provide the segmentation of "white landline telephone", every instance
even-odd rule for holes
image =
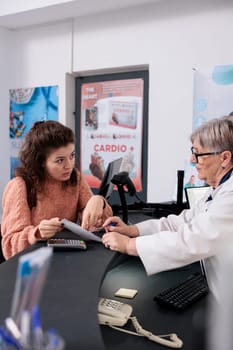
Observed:
[[[99,322],[102,326],[103,325],[124,326],[127,322],[132,313],[132,306],[127,304],[122,303],[115,300],[100,298],[98,306],[98,314]]]
[[[100,298],[98,305],[98,317],[100,325],[106,325],[117,330],[134,335],[143,336],[147,338],[152,341],[159,343],[159,344],[173,348],[180,348],[183,346],[183,342],[178,337],[175,333],[168,334],[164,335],[156,335],[142,328],[135,316],[131,316],[133,309],[131,305],[120,302],[112,299]],[[128,320],[131,320],[136,332],[130,331],[129,330],[120,328],[126,324]]]

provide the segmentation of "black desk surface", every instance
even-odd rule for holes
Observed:
[[[87,251],[58,251],[54,253],[47,280],[42,295],[40,304],[42,323],[45,329],[52,327],[56,328],[66,341],[66,350],[85,350],[93,349],[97,350],[112,349],[126,350],[130,348],[139,349],[164,349],[164,347],[143,338],[118,332],[105,326],[98,326],[97,309],[98,297],[101,296],[122,301],[133,305],[133,313],[141,324],[143,328],[157,334],[176,332],[184,342],[183,350],[194,350],[193,327],[193,317],[199,310],[203,310],[206,300],[202,300],[184,312],[180,313],[160,308],[153,300],[154,295],[163,289],[172,285],[193,271],[200,268],[198,264],[190,265],[181,269],[165,272],[148,277],[141,263],[139,258],[124,256],[106,249],[101,243],[89,242]],[[9,315],[13,293],[19,254],[0,265],[0,324],[3,324],[5,318]],[[138,289],[138,294],[132,299],[114,298],[114,294],[119,287]],[[45,245],[43,243],[39,243],[25,251],[27,252]]]
[[[132,315],[136,317],[143,328],[157,335],[161,334],[176,333],[184,341],[183,350],[202,350],[204,349],[196,346],[196,337],[199,330],[194,327],[196,317],[199,319],[205,309],[207,298],[202,299],[186,310],[179,312],[171,310],[161,307],[153,301],[153,297],[161,291],[175,284],[195,271],[200,272],[200,267],[198,263],[190,265],[180,269],[164,272],[151,276],[147,276],[143,267],[139,259],[135,257],[130,258],[107,273],[103,282],[100,292],[101,296],[127,303],[133,306],[133,311]],[[151,349],[164,349],[165,347],[141,337],[130,335],[114,330],[103,325],[101,329],[106,349],[116,349],[127,350],[132,347],[134,350]],[[115,297],[114,294],[120,287],[127,288],[138,289],[138,294],[132,299]],[[129,322],[125,328],[130,330],[134,330]],[[197,325],[205,328],[204,319],[201,319],[202,325]],[[202,343],[203,339],[198,341]]]
[[[100,287],[109,263],[111,262],[116,253],[106,249],[102,244],[93,242],[87,244],[88,247],[87,251],[58,251],[54,252],[48,276],[43,292],[40,304],[42,324],[45,329],[52,328],[56,328],[66,341],[66,349],[73,350],[99,349],[103,350],[104,348],[97,317],[97,308],[99,292]],[[18,260],[18,256],[16,256],[0,264],[0,324],[3,324],[5,318],[9,315],[15,281]],[[38,248],[45,244],[36,244]],[[36,247],[26,250],[27,252]]]

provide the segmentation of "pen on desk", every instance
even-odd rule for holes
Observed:
[[[24,350],[22,346],[20,344],[7,330],[2,327],[0,327],[0,337],[2,338],[2,342],[5,347],[5,344],[8,348],[8,345],[10,349],[23,350]]]
[[[117,223],[115,222],[110,222],[105,228],[109,227],[113,227],[117,226]]]
[[[5,320],[5,324],[7,329],[15,339],[19,340],[21,337],[21,332],[18,327],[14,321],[11,317],[7,317]]]
[[[50,329],[47,334],[48,336],[48,342],[45,348],[45,350],[62,350],[64,347],[64,343],[62,339],[58,336],[56,330],[54,329]]]
[[[43,331],[41,325],[40,317],[39,313],[39,309],[37,305],[35,305],[32,310],[32,334],[33,344],[36,350],[42,350],[43,348]]]
[[[45,350],[51,350],[56,349],[57,342],[57,338],[56,331],[54,329],[50,329],[48,332],[48,342],[46,346]]]
[[[111,223],[106,226],[117,226],[117,222],[111,222]]]
[[[4,350],[4,342],[2,337],[0,334],[0,350]]]
[[[31,312],[33,306],[38,304],[39,297],[44,284],[51,258],[52,252],[52,248],[44,247],[24,255],[20,257],[19,262],[15,289],[13,298],[13,302],[11,311],[10,315],[18,327],[20,326],[21,318],[23,310],[28,310]]]
[[[104,234],[106,231],[106,227],[112,226],[116,226],[118,224],[115,222],[113,222],[105,226],[96,227],[92,232],[97,233],[103,231]]]
[[[28,260],[24,261],[20,260],[18,267],[16,282],[15,289],[13,297],[11,312],[10,314],[12,319],[14,320],[17,326],[19,326],[21,308],[24,308],[24,303],[27,298],[28,291],[28,287],[30,283],[32,271],[31,268],[30,263]]]
[[[26,346],[30,344],[30,339],[31,323],[31,319],[30,312],[27,310],[23,310],[21,316],[20,328],[21,332],[21,336],[20,340],[21,344],[26,345]]]
[[[113,226],[117,226],[117,223],[116,222],[112,222],[108,224],[108,225],[100,227],[99,229],[105,229],[106,227]]]

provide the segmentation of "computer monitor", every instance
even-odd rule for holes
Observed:
[[[185,189],[185,193],[187,201],[189,208],[193,208],[193,207],[199,199],[203,197],[210,188],[209,186],[196,186],[192,187],[186,187]]]
[[[120,170],[121,165],[123,158],[119,158],[109,163],[105,172],[99,189],[98,194],[101,195],[107,199],[109,198],[113,190],[114,185],[111,181],[114,175],[118,174]]]

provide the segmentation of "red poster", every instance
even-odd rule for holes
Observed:
[[[89,184],[93,188],[99,188],[104,172],[107,167],[108,163],[118,158],[122,157],[123,159],[120,171],[127,171],[134,184],[138,192],[142,190],[141,167],[142,145],[143,105],[143,96],[144,82],[142,78],[132,79],[84,83],[81,89],[81,119],[80,123],[81,127],[81,157],[80,161],[82,172],[84,173]]]

